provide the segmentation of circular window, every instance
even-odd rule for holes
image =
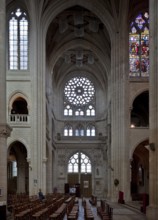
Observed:
[[[95,91],[93,83],[88,79],[84,77],[74,77],[66,83],[64,90],[65,98],[72,104],[79,106],[85,105],[91,101],[94,97]]]

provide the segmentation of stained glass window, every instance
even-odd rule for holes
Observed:
[[[28,21],[26,13],[19,8],[15,10],[17,11],[13,11],[10,16],[9,23],[9,69],[12,70],[27,70],[28,68]]]
[[[95,88],[93,83],[86,77],[81,76],[79,77],[74,77],[69,80],[65,85],[64,90],[64,116],[75,116],[77,117],[82,116],[95,116],[95,107],[94,109],[95,103]]]
[[[130,75],[132,77],[145,77],[149,76],[149,15],[146,11],[145,13],[140,13],[131,24],[130,26],[129,43],[129,57]]]
[[[79,173],[77,172],[84,173],[91,173],[92,169],[91,166],[91,162],[89,158],[89,157],[84,154],[80,152],[77,152],[77,153],[73,155],[70,159],[68,163],[68,172],[71,173]]]
[[[67,81],[63,90],[64,94],[64,98],[63,102],[64,106],[64,115],[65,117],[69,117],[71,119],[70,124],[74,123],[73,124],[73,128],[72,126],[68,126],[66,121],[66,126],[64,126],[64,136],[96,136],[96,132],[95,125],[91,126],[93,125],[88,126],[88,128],[86,123],[85,125],[85,120],[86,116],[88,120],[88,124],[91,124],[90,119],[94,119],[95,115],[95,89],[94,85],[92,81],[86,77],[82,76],[76,76],[71,78],[71,79]],[[94,121],[92,122],[94,125]]]
[[[65,97],[67,100],[67,101],[76,106],[83,106],[90,102],[94,97],[95,93],[94,85],[93,84],[88,78],[84,77],[75,77],[71,79],[66,83],[64,91],[65,95]]]

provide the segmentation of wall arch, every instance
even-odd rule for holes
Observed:
[[[24,140],[26,139],[18,138],[14,138],[14,139],[10,137],[8,142],[7,145],[8,153],[11,147],[14,143],[18,142],[24,145],[26,149],[27,153],[27,158],[28,160],[31,156],[30,149],[26,141]]]
[[[140,140],[135,143],[130,150],[130,152],[129,156],[130,160],[131,160],[134,152],[137,147],[138,146],[142,143],[144,143],[145,146],[145,144],[148,145],[149,143],[149,137],[147,137],[145,138]]]
[[[9,113],[11,109],[14,101],[19,98],[23,98],[27,103],[28,112],[30,112],[29,100],[26,94],[25,94],[21,91],[13,91],[15,92],[11,94],[8,100],[8,107]]]
[[[130,107],[134,106],[133,105],[134,100],[140,95],[145,92],[149,92],[149,88],[138,88],[140,89],[136,91],[130,98]]]

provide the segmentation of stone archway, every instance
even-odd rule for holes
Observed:
[[[147,146],[149,145],[148,141],[145,141],[141,143],[134,149],[133,155],[131,163],[131,192],[132,200],[141,200],[144,193],[147,194],[149,194],[149,151]]]
[[[14,141],[10,146],[8,152],[8,168],[7,166],[8,172],[8,176],[7,174],[8,180],[8,194],[23,193],[29,194],[29,167],[27,161],[27,152],[26,148],[21,142],[17,141]]]
[[[92,194],[92,171],[91,162],[88,156],[81,152],[78,152],[71,156],[70,160],[69,158],[68,167],[68,180],[69,190],[68,190],[70,194],[76,193],[77,194],[75,195],[80,197],[81,195],[85,197],[90,197]]]

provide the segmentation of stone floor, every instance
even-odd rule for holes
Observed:
[[[139,210],[138,204],[135,203],[131,204],[126,204],[124,205],[116,203],[109,203],[110,205],[113,209],[113,220],[146,220],[146,216],[142,213]],[[78,220],[84,220],[84,210],[82,205],[82,201],[80,199],[79,201],[79,213]],[[94,220],[101,220],[101,218],[97,215],[96,208],[95,206],[91,206],[92,212],[93,210]],[[14,219],[10,216],[8,216],[7,220],[12,220]],[[64,220],[67,220],[67,216],[66,217],[65,215]],[[100,205],[100,201],[98,201],[98,206]],[[1,218],[0,220],[2,220]]]
[[[137,204],[122,205],[117,203],[110,203],[110,206],[113,207],[113,220],[146,220],[146,218],[144,214],[140,212],[138,207]],[[84,220],[84,212],[80,199],[79,204],[79,215],[78,220]],[[95,206],[91,206],[92,212],[93,210],[94,218],[96,220],[101,220],[101,218],[97,215],[96,208]],[[67,217],[65,216],[64,220],[67,220]],[[98,207],[99,205],[99,200],[98,202]]]

